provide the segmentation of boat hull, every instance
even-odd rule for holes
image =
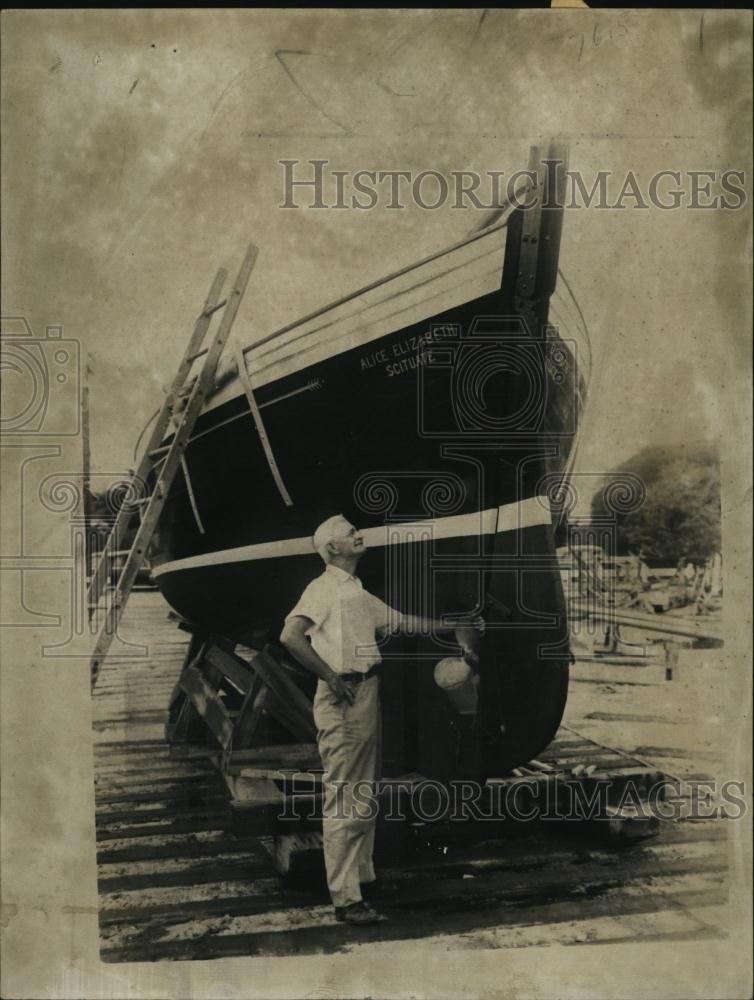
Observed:
[[[578,393],[574,365],[548,370],[552,355],[569,350],[559,338],[542,343],[501,312],[500,295],[492,294],[421,324],[336,356],[263,387],[255,394],[290,507],[276,484],[246,397],[238,396],[202,416],[186,453],[188,476],[176,479],[150,553],[157,585],[181,616],[220,634],[273,640],[303,589],[323,568],[309,541],[317,523],[338,512],[364,529],[369,549],[358,569],[366,587],[401,612],[439,617],[445,614],[483,614],[488,624],[483,644],[475,761],[458,767],[465,771],[498,771],[534,757],[553,736],[565,705],[568,670],[565,612],[554,544],[551,502],[552,486],[559,482],[573,441]],[[387,713],[402,718],[415,712],[414,731],[421,732],[429,705],[444,712],[437,733],[416,738],[413,750],[395,751],[395,767],[421,763],[423,773],[436,774],[450,769],[458,734],[447,717],[445,697],[432,682],[432,665],[449,652],[447,642],[419,635],[385,650]],[[412,663],[411,697],[390,674],[394,662]],[[407,343],[415,346],[398,374],[387,369]],[[406,746],[406,722],[395,740]],[[477,381],[463,385],[464,371]],[[405,708],[417,698],[422,709]],[[562,370],[573,374],[556,382]]]
[[[384,768],[389,775],[414,770],[433,778],[497,774],[535,757],[554,736],[565,706],[569,665],[568,632],[554,533],[561,512],[551,506],[567,475],[586,387],[572,338],[548,325],[548,303],[555,287],[562,209],[511,218],[499,289],[382,335],[364,329],[338,339],[329,321],[247,354],[237,379],[201,415],[187,449],[184,473],[174,481],[150,553],[157,585],[175,610],[202,628],[254,644],[277,639],[282,623],[305,587],[324,567],[310,544],[315,527],[338,512],[363,530],[368,549],[358,569],[365,587],[401,613],[432,617],[482,614],[486,623],[479,669],[479,710],[474,717],[459,716],[433,681],[432,666],[450,651],[447,639],[428,635],[394,637],[383,649]],[[543,178],[554,169],[539,162]]]

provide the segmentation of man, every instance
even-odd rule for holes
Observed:
[[[312,543],[326,564],[324,572],[307,586],[299,601],[287,617],[281,636],[282,645],[306,668],[319,677],[313,708],[320,754],[325,769],[323,821],[323,837],[328,886],[338,920],[358,925],[374,923],[380,917],[363,899],[362,886],[376,888],[373,853],[377,803],[363,795],[365,782],[370,789],[379,776],[380,732],[378,667],[382,659],[376,641],[391,631],[432,629],[437,633],[453,631],[453,626],[400,614],[366,591],[354,572],[367,547],[362,534],[341,515],[335,515],[319,526]],[[456,639],[470,662],[476,662],[476,629],[456,627]],[[362,784],[354,796],[354,783]]]

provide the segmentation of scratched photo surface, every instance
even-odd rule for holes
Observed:
[[[751,994],[751,585],[751,16],[740,11],[469,10],[465,11],[5,11],[2,44],[2,745],[3,793],[2,994],[9,997],[733,997]],[[285,617],[323,567],[310,539],[318,525],[339,513],[358,529],[363,587],[395,610],[379,632],[382,786],[375,849],[377,872],[398,886],[368,928],[337,921],[324,874],[322,831],[323,772],[312,708],[315,682],[278,642]],[[425,622],[461,617],[456,633]],[[98,557],[117,521],[107,566]]]

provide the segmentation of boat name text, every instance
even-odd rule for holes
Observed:
[[[409,336],[386,347],[361,356],[359,363],[361,371],[382,367],[388,376],[398,375],[431,362],[432,358],[431,353],[423,350],[430,344],[449,339],[457,340],[460,332],[458,326],[453,324],[445,326],[437,324],[423,334]]]

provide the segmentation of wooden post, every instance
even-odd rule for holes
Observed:
[[[667,682],[678,678],[679,650],[679,645],[671,639],[663,643],[665,650],[666,659],[665,666],[665,678]]]
[[[92,568],[91,519],[91,483],[90,460],[90,439],[89,406],[88,368],[89,355],[87,355],[84,367],[84,376],[81,399],[82,448],[82,484],[85,539],[85,569],[87,583],[91,576]]]

